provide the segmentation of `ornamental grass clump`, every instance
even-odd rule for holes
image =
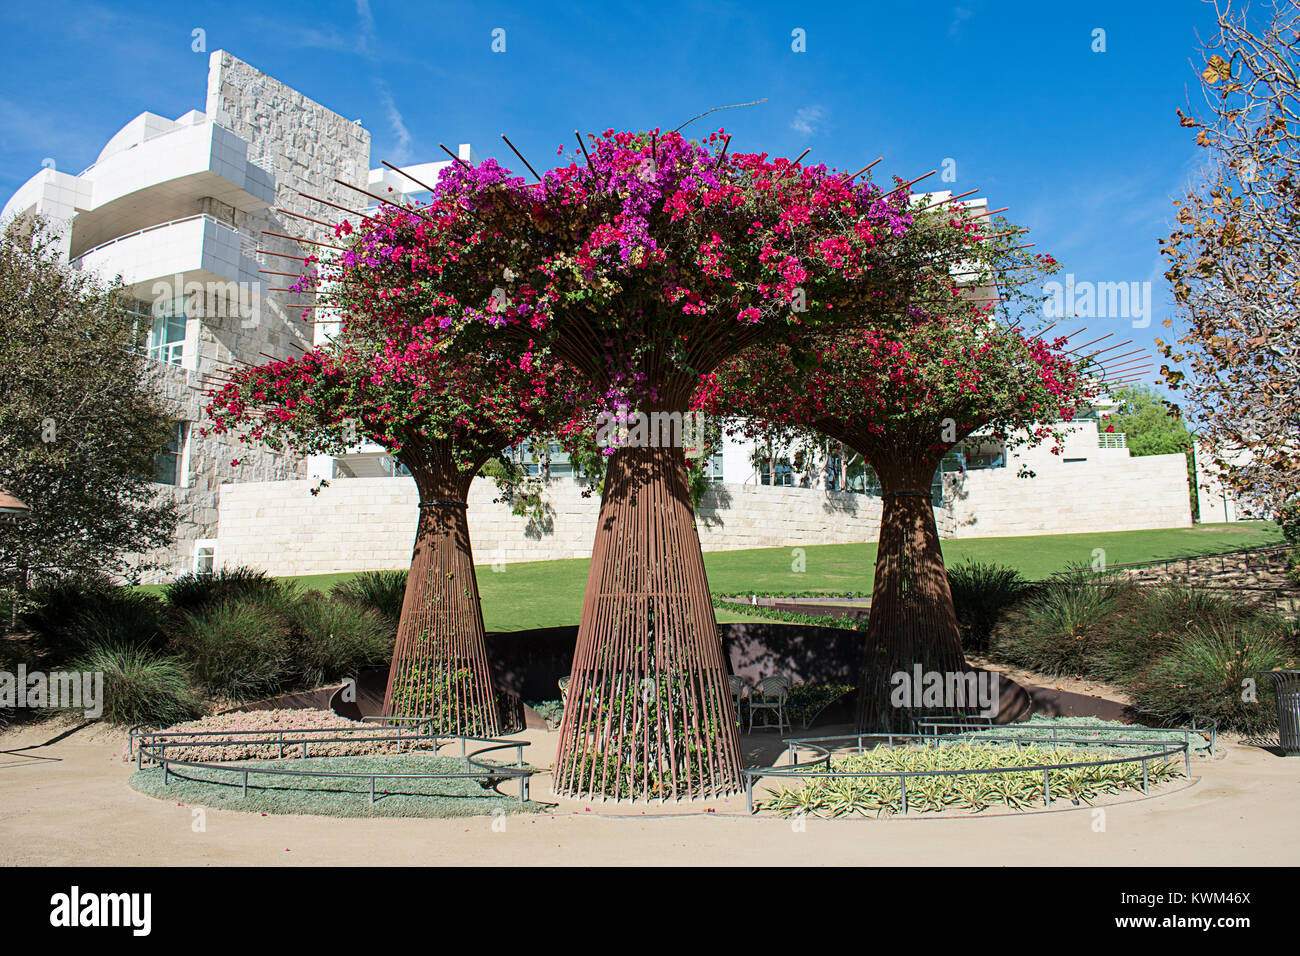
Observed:
[[[189,663],[194,682],[205,691],[235,700],[245,700],[277,690],[292,674],[292,627],[283,601],[229,600],[182,615],[173,632],[173,646]]]
[[[1228,626],[1253,620],[1262,614],[1259,608],[1242,601],[1232,594],[1174,583],[1136,587],[1124,593],[1118,603],[1118,612],[1093,650],[1092,676],[1127,685],[1149,667],[1181,646],[1193,630],[1213,624]]]
[[[1009,768],[1006,772],[909,776],[906,782],[907,812],[981,811],[998,805],[1021,811],[1045,805],[1043,771],[1028,768],[1137,756],[1142,750],[1127,747],[1069,748],[1033,744],[1014,746],[988,743],[966,742],[926,747],[878,748],[831,762],[832,771],[851,773],[933,772]],[[829,776],[806,780],[802,785],[782,789],[758,805],[786,817],[808,813],[823,818],[858,814],[879,816],[903,812],[902,787],[898,776],[863,777]],[[1099,766],[1068,768],[1049,772],[1051,798],[1089,803],[1103,795],[1143,789],[1143,769],[1140,761]],[[1169,759],[1148,761],[1147,772],[1149,785],[1158,785],[1183,774],[1181,762]]]
[[[144,648],[106,644],[93,646],[71,666],[74,671],[103,674],[101,720],[114,724],[129,725],[167,723],[191,717],[201,712],[202,708],[192,691],[183,662],[156,654]]]
[[[1030,596],[1004,615],[990,638],[990,653],[993,658],[1056,677],[1095,674],[1097,666],[1096,658],[1109,633],[1124,598],[1131,597],[1139,586],[1113,574],[1095,574],[1085,569],[1070,569],[1042,582]]]
[[[289,645],[289,660],[290,679],[304,686],[317,686],[347,677],[354,677],[361,668],[386,663],[391,658],[396,627],[379,612],[367,607],[309,592],[291,606],[292,635]]]
[[[211,607],[224,601],[241,600],[247,598],[266,598],[278,596],[283,586],[264,571],[247,567],[221,568],[210,574],[189,573],[179,576],[165,587],[164,592],[167,603],[178,612],[197,611]]]
[[[331,589],[330,596],[379,613],[388,622],[392,631],[396,634],[405,595],[409,574],[407,569],[362,572],[336,584]]]
[[[23,624],[34,632],[33,649],[42,664],[50,667],[62,665],[87,652],[92,646],[107,644],[158,651],[165,645],[164,605],[155,596],[118,586],[109,579],[96,576],[69,577],[34,588],[28,596],[28,608],[20,616]]]
[[[962,646],[967,652],[982,653],[987,651],[991,634],[1001,616],[1024,597],[1031,587],[1017,569],[995,563],[970,560],[946,570],[957,618],[961,631]]]
[[[1277,712],[1273,688],[1262,672],[1279,669],[1294,669],[1300,661],[1300,647],[1294,627],[1281,619],[1258,618],[1245,620],[1212,620],[1193,626],[1189,634],[1167,654],[1142,673],[1129,685],[1135,711],[1165,724],[1189,726],[1194,721],[1203,726],[1208,720],[1217,720],[1220,728],[1250,735],[1273,733],[1277,726]]]

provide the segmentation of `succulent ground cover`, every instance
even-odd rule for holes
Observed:
[[[831,770],[847,773],[872,773],[977,770],[987,768],[1024,768],[1112,759],[1139,754],[1136,748],[1104,747],[1053,747],[1039,743],[1015,746],[973,741],[930,746],[878,747],[860,754],[832,759]],[[1041,770],[907,777],[908,812],[982,811],[998,805],[1022,811],[1044,806],[1044,774]],[[758,805],[784,816],[807,814],[822,817],[859,815],[883,816],[902,812],[902,790],[899,777],[865,777],[829,776],[814,778],[774,791],[772,797]],[[1142,789],[1143,769],[1140,762],[1054,770],[1049,775],[1052,799],[1088,803],[1101,796]],[[1147,768],[1149,785],[1159,785],[1183,774],[1181,760],[1151,760]]]
[[[247,797],[243,795],[243,774],[186,768],[179,774],[173,770],[164,786],[162,768],[147,768],[131,776],[130,787],[148,796],[212,808],[267,814],[302,814],[345,817],[450,817],[542,812],[547,806],[531,801],[521,803],[515,795],[517,784],[509,780],[501,785],[505,795],[475,779],[377,779],[375,802],[370,802],[370,778],[297,777],[255,772],[256,767],[284,767],[282,760],[241,763],[250,769]],[[294,769],[356,773],[415,773],[464,772],[466,766],[461,759],[419,752],[341,757],[312,757],[294,762]]]

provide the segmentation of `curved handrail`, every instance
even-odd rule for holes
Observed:
[[[80,253],[70,261],[73,266],[79,266],[85,257],[97,251],[125,240],[157,230],[198,219],[204,219],[239,235],[242,239],[243,235],[238,229],[208,213],[199,213],[151,225],[113,238],[100,243]]]
[[[1130,732],[1136,735],[1153,734],[1181,735],[1185,741],[1194,736],[1204,739],[1208,732],[1209,754],[1214,755],[1217,740],[1218,718],[1209,718],[1204,727],[1197,725],[1202,718],[1194,718],[1191,728],[1122,726],[1111,727],[1082,724],[1046,724],[1029,722],[1000,725],[1011,731],[1051,732],[1054,738],[1059,731],[1077,732],[1082,735]],[[912,722],[924,736],[951,736],[955,734],[980,734],[998,729],[993,717],[978,717],[962,719],[955,719],[940,717],[916,717]],[[941,735],[937,731],[938,727],[961,728],[966,729]],[[986,721],[982,725],[975,721]]]
[[[243,793],[247,795],[249,774],[352,779],[368,779],[370,783],[370,802],[375,802],[375,783],[377,779],[468,779],[497,778],[518,779],[520,783],[519,799],[522,804],[528,799],[529,779],[538,770],[523,764],[523,749],[531,742],[469,735],[421,733],[415,734],[381,735],[367,728],[310,728],[294,730],[162,732],[130,730],[138,768],[142,769],[145,758],[162,767],[165,786],[174,766],[243,774]],[[302,745],[305,757],[310,743],[412,741],[432,741],[434,753],[447,743],[460,739],[467,767],[475,767],[476,771],[398,772],[368,771],[331,771],[266,767],[252,768],[236,766],[229,762],[182,760],[167,756],[167,747],[216,747],[242,744],[269,746]],[[486,753],[511,748],[516,750],[516,765],[489,764],[473,759]],[[466,754],[466,741],[485,743],[491,745]],[[313,734],[307,739],[284,740],[284,734]],[[172,739],[170,738],[220,737],[214,740]]]

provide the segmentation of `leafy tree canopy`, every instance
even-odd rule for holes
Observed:
[[[153,485],[156,457],[173,435],[174,424],[161,395],[153,364],[141,353],[143,330],[121,291],[62,263],[52,232],[40,221],[16,220],[0,238],[0,485],[32,508],[24,518],[0,518],[0,571],[8,588],[24,589],[31,581],[77,574],[108,573],[132,577],[153,563],[143,555],[170,544],[177,513],[172,499]]]
[[[1169,407],[1154,389],[1142,385],[1116,390],[1114,397],[1120,402],[1117,410],[1105,419],[1104,430],[1125,434],[1127,446],[1133,456],[1183,453],[1192,446],[1193,437],[1181,415]]]

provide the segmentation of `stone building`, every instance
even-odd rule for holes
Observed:
[[[173,548],[158,557],[165,568],[160,577],[213,567],[216,556],[219,493],[224,484],[306,477],[309,462],[200,433],[205,393],[233,365],[291,357],[324,337],[324,330],[296,305],[309,297],[288,292],[310,248],[286,236],[327,241],[329,230],[313,221],[333,222],[339,215],[327,202],[350,208],[370,202],[335,179],[369,190],[391,187],[400,194],[419,188],[387,168],[370,170],[370,133],[360,123],[334,112],[224,51],[211,53],[204,108],[170,119],[147,111],[129,121],[104,147],[94,164],[76,175],[45,167],[20,187],[4,208],[2,217],[42,216],[58,230],[63,251],[73,265],[125,284],[148,331],[147,349],[175,421],[175,436],[156,462],[159,492],[175,496],[182,514]],[[409,170],[421,181],[430,182],[447,163],[433,163]]]

